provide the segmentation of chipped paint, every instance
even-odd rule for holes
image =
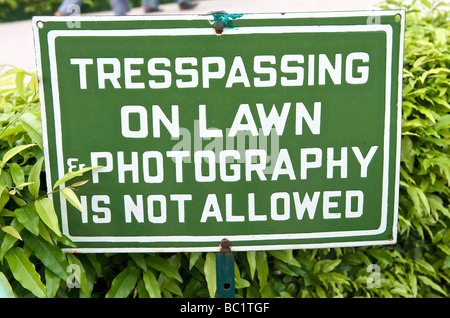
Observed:
[[[83,250],[73,249],[63,249],[64,253],[71,254],[85,253],[84,252]]]
[[[209,14],[213,16],[213,18],[210,22],[214,25],[217,22],[222,22],[227,29],[235,29],[237,28],[232,25],[234,19],[235,20],[238,19],[244,16],[244,14],[228,14],[224,12],[213,12]]]

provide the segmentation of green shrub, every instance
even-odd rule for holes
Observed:
[[[242,252],[235,252],[235,279],[238,297],[448,297],[450,293],[450,213],[449,209],[450,155],[450,82],[449,78],[450,54],[448,50],[450,27],[448,13],[442,3],[432,7],[427,1],[422,1],[428,8],[416,3],[408,8],[405,34],[401,178],[399,206],[398,244],[386,246],[301,250]],[[54,211],[46,196],[45,178],[43,174],[39,105],[35,75],[14,69],[0,75],[0,211],[0,296],[36,297],[209,297],[215,294],[215,259],[213,253],[143,254],[62,254],[61,247],[73,244],[60,233],[54,222]]]

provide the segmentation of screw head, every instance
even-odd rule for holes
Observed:
[[[213,25],[217,33],[218,32],[222,32],[225,27],[225,25],[223,21],[215,21]]]

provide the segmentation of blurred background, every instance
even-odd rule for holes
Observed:
[[[226,10],[243,13],[262,12],[288,12],[311,11],[324,11],[374,9],[379,0],[279,0],[275,1],[269,0],[189,0],[198,4],[196,7],[189,11],[193,13],[208,13],[209,11]],[[29,19],[34,15],[53,15],[63,0],[4,0],[0,2],[0,22],[5,22]],[[91,13],[112,14],[109,0],[84,0],[81,10],[83,14],[87,14]],[[172,13],[179,11],[175,0],[160,0],[161,11],[156,14]],[[128,0],[132,9],[129,14],[134,15],[145,14],[141,8],[142,0]]]

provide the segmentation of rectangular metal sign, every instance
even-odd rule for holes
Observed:
[[[48,189],[66,173],[85,167],[102,166],[61,185],[59,190],[81,180],[90,180],[76,192],[85,212],[79,213],[58,191],[50,195],[60,216],[62,230],[78,247],[67,251],[89,252],[218,251],[221,239],[228,238],[234,251],[247,250],[310,248],[389,244],[396,242],[400,154],[403,40],[405,15],[403,11],[371,11],[270,14],[215,14],[184,16],[72,17],[35,17],[33,21],[39,78]]]

